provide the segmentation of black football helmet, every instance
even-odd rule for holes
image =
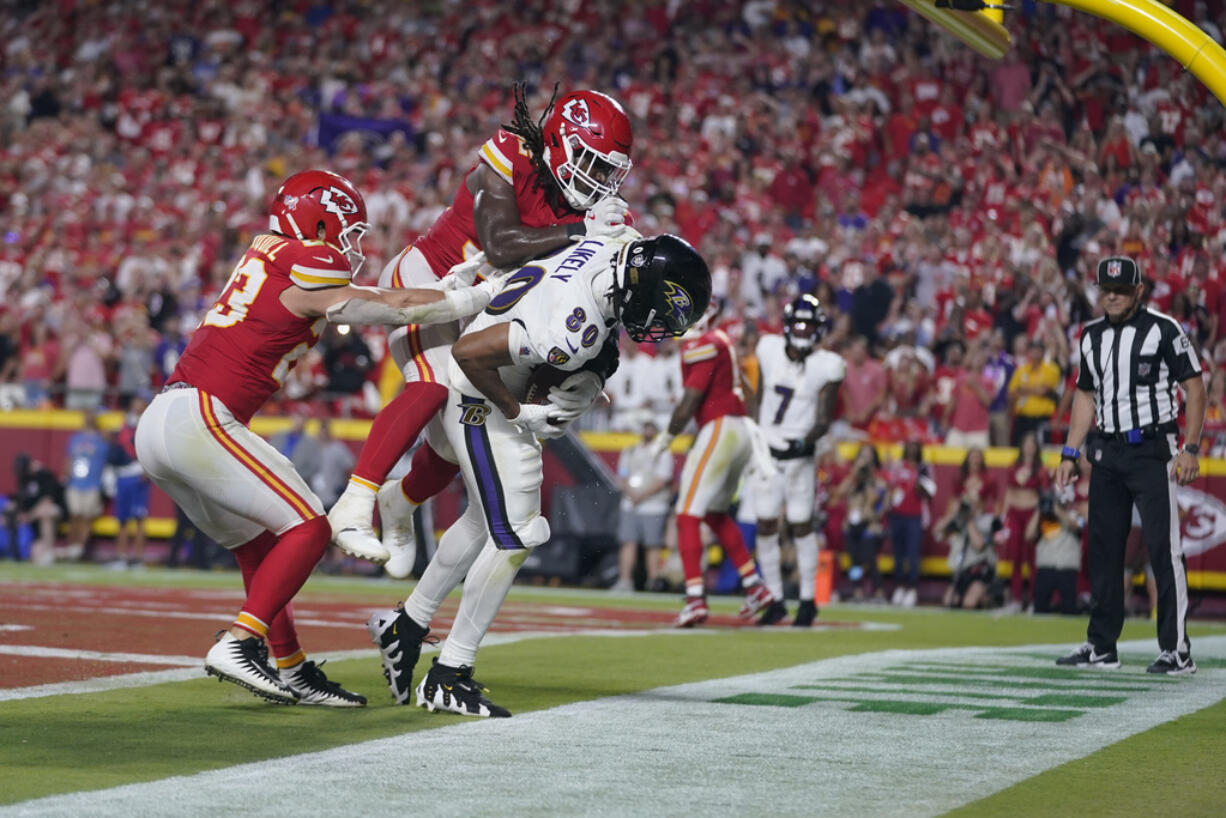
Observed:
[[[803,354],[807,354],[825,334],[830,323],[818,298],[810,294],[802,294],[786,305],[783,314],[783,327],[786,345]]]
[[[684,334],[706,312],[711,296],[711,277],[707,264],[689,243],[673,235],[666,234],[651,238],[638,239],[627,244],[617,259],[612,296],[616,318],[635,342],[651,341],[655,342]]]

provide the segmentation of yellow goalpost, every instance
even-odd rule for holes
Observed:
[[[1226,51],[1201,29],[1170,8],[1155,0],[1045,0],[1106,19],[1127,29],[1162,49],[1197,77],[1222,103],[1226,106]],[[946,1],[939,8],[936,0],[900,0],[903,4],[936,23],[983,55],[999,59],[1011,45],[1010,35],[1002,23],[1003,17],[999,8],[968,11],[954,10]]]

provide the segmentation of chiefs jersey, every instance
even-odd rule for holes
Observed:
[[[255,238],[237,266],[215,305],[209,310],[192,337],[168,382],[185,382],[221,400],[244,425],[278,388],[300,357],[316,344],[327,320],[301,318],[288,311],[278,296],[292,284],[309,290],[344,285],[350,282],[351,268],[343,253],[321,241],[300,241],[263,233]]]
[[[731,339],[723,330],[715,329],[683,342],[681,357],[683,387],[697,390],[705,394],[696,414],[696,421],[700,427],[723,416],[744,416],[746,412],[740,381],[740,371]]]
[[[560,206],[556,209],[548,203],[543,186],[539,185],[536,171],[520,137],[501,129],[483,145],[478,152],[479,160],[514,188],[516,203],[521,223],[527,227],[538,228],[582,221],[586,214],[569,208],[559,196]],[[442,213],[425,235],[414,245],[426,258],[435,274],[441,278],[454,265],[482,250],[475,228],[473,217],[474,198],[467,185],[467,179],[477,165],[462,180],[451,207]]]

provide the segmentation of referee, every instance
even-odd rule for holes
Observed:
[[[1098,262],[1096,277],[1105,316],[1085,325],[1080,339],[1080,367],[1067,441],[1054,477],[1057,489],[1071,485],[1092,420],[1098,429],[1088,440],[1086,455],[1090,463],[1088,570],[1093,595],[1086,644],[1056,662],[1067,667],[1119,668],[1116,642],[1124,621],[1123,562],[1134,502],[1138,510],[1158,590],[1157,626],[1160,655],[1147,669],[1150,673],[1182,675],[1196,672],[1185,627],[1188,602],[1185,562],[1180,541],[1176,485],[1187,485],[1198,476],[1199,439],[1205,414],[1206,395],[1196,351],[1175,319],[1143,306],[1141,278],[1136,262],[1126,257],[1109,257]],[[1186,441],[1181,450],[1177,448],[1178,386],[1187,394]]]

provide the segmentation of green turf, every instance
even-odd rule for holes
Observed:
[[[1223,771],[1223,761],[1226,757],[1226,699],[1206,709],[1162,725],[1105,748],[1085,758],[1070,762],[950,813],[961,816],[1007,816],[1028,815],[1096,817],[1101,816],[1138,815],[1221,816],[1226,808],[1226,775]],[[1019,748],[1019,752],[1041,752],[1041,748]]]
[[[269,705],[232,686],[207,679],[91,694],[0,702],[0,769],[5,770],[0,805],[36,797],[157,779],[453,724],[456,718],[392,705],[372,650],[371,659],[329,663],[329,675],[372,699],[365,710],[345,711]],[[517,713],[674,684],[773,669],[841,655],[893,649],[1081,642],[1084,619],[1052,617],[1001,617],[926,608],[908,611],[833,606],[823,610],[822,619],[878,621],[901,625],[900,630],[796,632],[779,628],[766,636],[752,628],[709,634],[672,632],[625,638],[562,637],[486,647],[481,652],[477,676],[491,688],[491,698]],[[1226,756],[1226,704],[1220,703],[1022,783],[965,809],[966,814],[1118,814],[1122,808],[1141,813],[1177,806],[1180,814],[1209,814],[1226,801],[1220,763]],[[0,581],[65,581],[203,588],[236,588],[238,575],[172,571],[117,575],[75,567],[57,567],[47,572],[0,564]],[[365,579],[314,577],[302,596],[349,599],[374,606],[400,598],[411,585]],[[594,592],[515,588],[514,601],[676,609],[677,597],[641,595],[625,600]],[[951,669],[928,663],[906,668],[908,681],[934,679]],[[1129,621],[1123,639],[1153,638],[1153,624],[1146,621]],[[1015,718],[1021,710],[985,704],[981,718]],[[1197,623],[1191,636],[1226,633],[1226,625]],[[1043,714],[1058,719],[1068,701],[1052,700]],[[729,614],[739,602],[731,598],[714,600],[715,610]],[[1036,667],[1035,696],[1050,671]],[[877,702],[872,707],[916,707],[912,702]],[[1019,747],[1017,752],[1042,752],[1042,747]],[[1128,677],[1119,675],[1108,681],[1126,685]]]

